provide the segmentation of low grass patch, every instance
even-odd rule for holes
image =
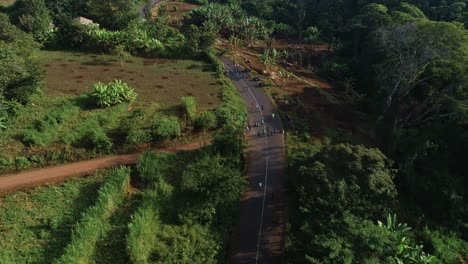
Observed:
[[[71,243],[66,247],[65,252],[55,263],[90,263],[95,255],[97,244],[108,235],[112,228],[109,220],[116,212],[124,202],[130,187],[130,168],[126,167],[122,167],[111,171],[105,184],[100,190],[97,203],[83,214],[83,217],[74,230]]]
[[[155,102],[166,108],[171,108],[180,105],[180,97],[187,96],[192,96],[196,98],[199,110],[214,109],[220,103],[219,92],[219,85],[208,64],[200,61],[186,60],[151,59],[133,57],[125,61],[123,67],[117,56],[55,51],[42,51],[40,55],[43,62],[43,67],[46,71],[45,83],[47,88],[47,93],[55,94],[59,93],[77,95],[90,91],[93,84],[99,81],[107,83],[115,79],[119,79],[133,87],[138,95],[136,105],[147,105]]]
[[[0,6],[8,6],[12,5],[17,1],[15,0],[0,0]]]
[[[70,242],[72,230],[76,222],[80,220],[82,211],[94,204],[97,198],[97,191],[105,179],[105,172],[99,172],[86,178],[72,179],[59,185],[40,187],[30,190],[22,191],[0,198],[0,263],[50,263],[51,259],[59,257],[63,252],[63,247]]]

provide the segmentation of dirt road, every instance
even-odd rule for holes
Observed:
[[[133,153],[135,154],[122,155],[95,159],[67,164],[46,168],[33,170],[20,173],[0,176],[0,195],[22,189],[27,187],[31,187],[58,182],[71,177],[79,177],[91,174],[97,171],[97,170],[110,168],[122,165],[135,164],[142,153]],[[199,148],[208,143],[209,142],[196,142],[193,143],[160,149],[155,149],[156,152],[165,153],[173,153],[184,150],[193,150]]]
[[[247,172],[248,188],[242,197],[239,222],[233,231],[229,263],[282,263],[286,214],[284,202],[284,187],[286,160],[284,141],[283,127],[275,107],[263,89],[258,87],[255,81],[243,79],[244,75],[237,70],[231,61],[223,59],[224,64],[226,69],[231,71],[230,77],[240,92],[249,110],[248,120],[251,128],[247,133],[247,138],[249,145],[247,161]],[[259,131],[262,135],[265,129],[266,134],[276,129],[277,133],[267,136],[258,136]],[[254,127],[254,123],[259,123],[258,127]]]

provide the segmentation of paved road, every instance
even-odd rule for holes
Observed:
[[[115,167],[122,165],[135,164],[139,159],[142,153],[135,153],[133,154],[121,155],[94,159],[90,160],[77,162],[53,167],[39,169],[23,172],[16,174],[6,175],[0,176],[0,195],[28,187],[33,187],[48,183],[58,182],[70,177],[76,177],[85,176],[93,173],[100,169]],[[201,147],[204,145],[209,144],[208,140],[207,142],[198,142],[170,147],[162,149],[155,149],[156,152],[165,153],[172,153],[183,150],[193,150]]]
[[[226,69],[231,71],[231,79],[241,94],[249,110],[248,120],[252,128],[247,133],[247,140],[250,146],[248,150],[247,165],[247,172],[248,188],[241,199],[240,219],[233,232],[232,241],[232,247],[229,262],[233,264],[242,263],[282,263],[286,214],[284,202],[284,187],[286,158],[284,144],[284,136],[281,132],[283,128],[275,107],[263,89],[258,87],[256,82],[242,78],[242,74],[236,74],[235,66],[227,58],[222,59]],[[257,132],[263,133],[263,129],[268,130],[277,129],[278,134],[258,137]],[[260,123],[259,127],[252,126],[256,122]],[[265,125],[260,125],[263,117]],[[258,103],[259,109],[255,109]],[[275,112],[275,118],[272,117]]]

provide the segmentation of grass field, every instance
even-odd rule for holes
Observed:
[[[47,93],[54,94],[60,93],[78,95],[90,91],[92,85],[99,81],[106,83],[115,79],[119,79],[127,83],[134,88],[138,95],[137,105],[144,105],[155,102],[160,104],[164,107],[171,107],[179,105],[181,96],[195,96],[199,109],[211,109],[220,104],[219,93],[219,85],[213,76],[213,72],[209,71],[209,65],[200,61],[184,60],[148,59],[132,57],[121,63],[116,56],[54,51],[44,51],[40,54],[46,74],[45,83]]]
[[[5,197],[0,197],[0,263],[51,263],[52,259],[59,257],[63,252],[64,245],[69,243],[75,223],[80,220],[81,214],[85,209],[94,204],[99,189],[105,178],[105,172],[101,172],[86,178],[73,179],[58,185],[42,187],[31,190],[21,191]]]

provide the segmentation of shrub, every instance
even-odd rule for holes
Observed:
[[[96,150],[99,152],[106,152],[110,151],[113,145],[111,141],[102,128],[97,127],[92,129],[88,131],[79,139],[77,143],[81,146],[91,150]]]
[[[291,26],[287,24],[283,23],[276,23],[274,26],[274,33],[277,37],[282,38],[286,38],[290,37],[296,33],[294,28]]]
[[[24,145],[29,147],[32,146],[44,146],[47,144],[46,143],[42,134],[39,132],[35,130],[31,129],[27,129],[23,131],[21,137],[21,141]]]
[[[193,121],[196,115],[196,101],[194,97],[191,96],[187,97],[180,97],[182,109],[184,112],[189,121]]]
[[[128,134],[126,139],[129,144],[137,145],[152,141],[151,131],[140,129],[131,129]]]
[[[213,112],[207,111],[206,111],[197,116],[197,117],[194,122],[195,124],[195,128],[201,130],[209,130],[213,129],[217,127],[217,121],[216,116]]]
[[[95,100],[96,105],[100,107],[108,107],[123,103],[124,102],[132,102],[136,99],[137,95],[132,88],[131,88],[125,83],[119,80],[115,80],[110,82],[110,83],[106,85],[100,82],[99,82],[93,86],[93,91],[90,96]]]
[[[55,128],[58,124],[57,120],[51,116],[50,115],[46,115],[45,118],[37,123],[36,126],[37,131],[41,132],[43,133]]]
[[[431,230],[426,227],[423,234],[424,238],[434,249],[433,255],[442,263],[458,263],[458,262],[462,256],[464,260],[468,258],[468,243],[459,238],[455,233],[451,232],[444,232],[441,230]]]
[[[80,110],[77,106],[74,105],[70,102],[66,102],[56,109],[50,114],[56,121],[59,124],[63,123],[76,116],[79,114]]]
[[[32,155],[29,159],[31,162],[36,163],[41,165],[45,163],[45,159],[43,157],[35,155]]]
[[[15,160],[15,165],[17,170],[22,170],[27,168],[30,167],[31,164],[29,160],[25,157],[17,157]]]
[[[137,164],[137,168],[138,174],[142,181],[147,184],[155,183],[162,179],[162,176],[171,165],[171,159],[175,156],[172,154],[157,154],[150,151],[146,151],[141,157]]]
[[[170,139],[175,138],[180,136],[181,132],[181,130],[179,122],[176,117],[162,117],[156,121],[152,128],[152,132],[153,140],[157,141],[159,140]]]
[[[0,170],[8,170],[13,168],[15,164],[12,159],[8,158],[0,157]]]

